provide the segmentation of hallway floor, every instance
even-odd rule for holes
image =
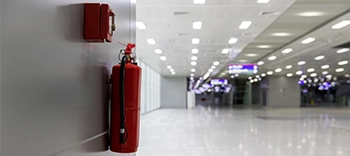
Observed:
[[[141,117],[141,135],[139,151],[136,156],[323,156],[350,155],[350,109],[346,108],[281,108],[277,109],[251,108],[235,107],[237,108],[216,108],[208,106],[199,106],[192,110],[178,109],[160,109],[150,113],[146,114]]]

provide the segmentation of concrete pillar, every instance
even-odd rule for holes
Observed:
[[[267,106],[270,107],[300,107],[301,103],[300,97],[301,92],[300,87],[298,84],[298,77],[293,77],[289,78],[284,76],[271,76],[267,78],[268,85],[267,94]]]

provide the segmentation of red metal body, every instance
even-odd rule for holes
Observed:
[[[113,19],[114,18],[114,14],[111,10],[109,6],[110,5],[105,4],[93,3],[88,3],[84,4],[84,39],[89,42],[112,42],[112,37],[113,33],[112,28],[112,24],[110,21],[111,15]]]
[[[125,67],[125,86],[124,90],[125,92],[125,99],[126,135],[127,139],[124,144],[119,143],[120,137],[119,133],[120,127],[119,128],[120,118],[120,105],[119,100],[120,92],[119,88],[120,72],[120,64],[114,66],[112,70],[111,80],[112,84],[112,94],[111,117],[111,139],[110,150],[114,152],[123,153],[132,153],[137,151],[139,143],[139,134],[140,112],[140,99],[141,77],[141,68],[138,66],[128,62]]]

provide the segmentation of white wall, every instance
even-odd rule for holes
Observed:
[[[141,100],[141,113],[143,113],[151,111],[160,108],[160,98],[161,76],[156,72],[148,66],[141,61],[139,59],[138,63],[142,69],[142,73]]]
[[[185,77],[177,77],[173,78],[167,77],[162,77],[161,80],[161,107],[164,108],[186,108],[186,96],[187,92],[186,85],[187,82]]]
[[[83,3],[90,2],[98,2],[91,0],[1,0],[0,4],[1,24],[1,56],[0,60],[1,76],[1,155],[6,156],[99,156],[111,155],[107,150],[107,96],[107,80],[111,66],[118,62],[117,55],[122,46],[115,41],[126,43],[135,41],[135,29],[133,25],[135,18],[135,5],[130,6],[130,0],[104,0],[103,2],[109,3],[116,13],[117,30],[115,34],[113,44],[96,44],[86,43],[83,39]]]
[[[288,77],[282,76],[271,76],[269,77],[268,78],[268,84],[269,86],[267,94],[267,106],[270,107],[299,107],[300,105],[300,87],[298,84],[298,77],[286,78]]]

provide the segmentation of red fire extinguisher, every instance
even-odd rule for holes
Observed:
[[[114,152],[123,153],[133,153],[137,151],[139,143],[139,135],[140,113],[140,100],[141,78],[141,68],[139,67],[131,54],[135,44],[128,44],[124,50],[124,55],[121,60],[120,64],[113,66],[111,78],[112,89],[111,106],[111,113],[110,150]]]

